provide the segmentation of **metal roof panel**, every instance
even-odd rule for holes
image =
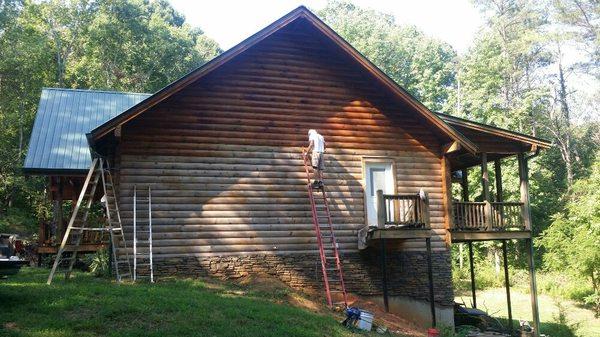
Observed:
[[[149,94],[71,89],[49,88],[42,89],[40,101],[31,136],[28,150],[23,169],[38,172],[57,170],[87,170],[92,162],[86,135],[90,131],[150,96]]]

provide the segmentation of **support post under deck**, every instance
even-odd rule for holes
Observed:
[[[388,292],[387,283],[386,257],[386,240],[385,238],[381,238],[380,242],[381,248],[381,255],[380,253],[381,258],[382,280],[382,285],[383,297],[385,312],[389,312]]]
[[[540,325],[539,310],[538,306],[537,289],[535,270],[534,257],[534,253],[533,242],[531,238],[525,240],[526,242],[528,253],[528,261],[530,277],[530,292],[532,309],[534,329],[534,336],[539,337],[541,332],[539,331]]]
[[[474,268],[473,253],[473,249],[472,242],[470,241],[468,242],[469,252],[469,257],[470,271],[471,281],[472,301],[473,308],[477,308],[476,295],[475,273]]]
[[[430,305],[432,320],[432,327],[436,327],[437,323],[436,321],[435,304],[434,290],[433,277],[432,258],[431,239],[426,237],[427,258],[428,266],[428,271],[429,293],[429,297]]]
[[[506,240],[502,240],[503,261],[504,265],[504,271],[507,302],[508,322],[510,335],[512,335],[513,331],[512,311],[511,300],[510,289],[509,272],[508,267],[507,248],[507,244]]]

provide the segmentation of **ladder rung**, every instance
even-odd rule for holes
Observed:
[[[106,228],[100,228],[82,227],[76,227],[72,226],[71,229],[87,231],[108,231],[108,229]]]
[[[152,264],[148,263],[136,263],[136,266],[149,266]]]

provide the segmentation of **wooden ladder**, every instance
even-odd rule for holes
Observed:
[[[311,182],[310,167],[312,166],[305,148],[302,152],[305,170],[307,177],[307,186],[313,221],[321,263],[321,267],[325,289],[327,303],[330,308],[342,306],[347,308],[347,298],[337,240],[336,240],[328,201],[325,190],[325,186],[315,188]],[[341,301],[334,302],[333,294],[337,294],[336,299],[341,297]]]
[[[81,242],[85,232],[95,232],[108,233],[110,239],[112,259],[112,265],[117,281],[121,282],[124,278],[131,277],[131,268],[118,207],[114,184],[108,163],[105,159],[98,157],[93,159],[80,194],[76,203],[46,284],[50,285],[57,271],[66,264],[66,268],[61,270],[65,273],[65,279],[69,278],[77,258]],[[88,220],[99,184],[102,184],[104,195],[104,205],[106,222],[103,227],[89,226]]]

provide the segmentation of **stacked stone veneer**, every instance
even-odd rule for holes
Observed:
[[[319,258],[317,253],[310,254],[261,255],[163,258],[154,260],[155,274],[159,276],[173,275],[188,276],[212,276],[222,278],[237,278],[254,274],[267,274],[277,278],[296,289],[323,289]],[[396,251],[387,254],[388,289],[390,296],[404,296],[427,301],[429,294],[427,268],[427,256],[425,252],[410,252]],[[382,294],[381,270],[378,252],[372,249],[359,252],[343,253],[341,257],[347,291],[366,296]],[[453,304],[453,297],[450,256],[449,251],[434,251],[432,255],[435,300],[438,304],[449,306]]]

